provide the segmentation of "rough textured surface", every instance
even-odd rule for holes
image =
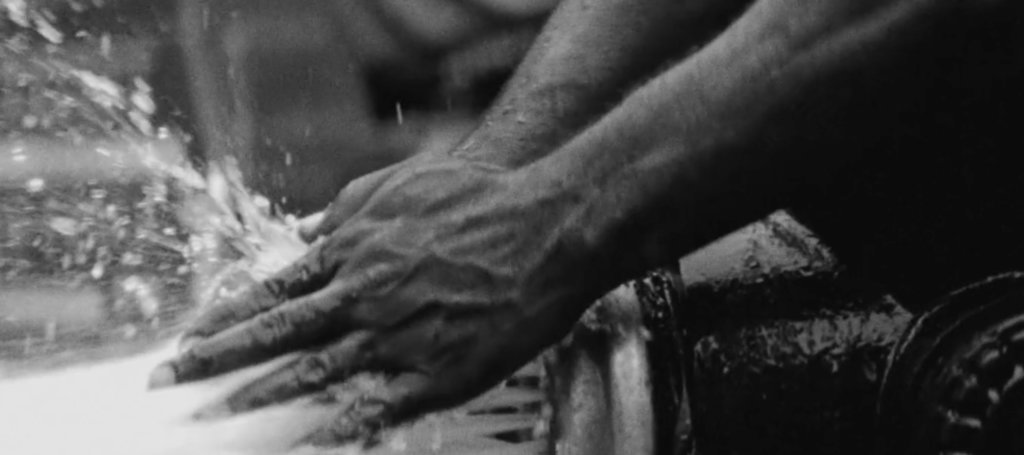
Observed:
[[[808,231],[784,214],[775,214],[767,220],[744,229],[681,261],[685,306],[678,319],[693,339],[693,364],[689,383],[697,446],[700,454],[757,454],[780,453],[826,454],[859,454],[869,450],[875,400],[889,353],[912,317],[892,299],[845,275],[829,252],[820,245]]]
[[[979,282],[952,294],[918,319],[901,342],[886,378],[879,410],[879,453],[896,454],[923,454],[952,453],[963,454],[1020,453],[1024,448],[1024,441],[1019,430],[1024,402],[1024,315],[1020,307],[1024,296],[1024,274],[1012,273]]]

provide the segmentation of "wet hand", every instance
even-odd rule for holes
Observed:
[[[428,157],[382,171],[343,191],[312,235],[325,234],[304,257],[270,278],[205,313],[187,332],[187,349],[152,372],[151,385],[157,387],[200,380],[294,352],[301,354],[294,360],[238,390],[206,411],[210,414],[237,413],[320,391],[362,372],[382,373],[385,385],[364,391],[332,423],[313,434],[312,441],[320,444],[370,438],[380,430],[437,409],[453,406],[487,390],[566,334],[579,315],[603,289],[592,273],[596,257],[580,238],[576,221],[580,204],[558,184],[539,184],[518,173],[449,157]]]

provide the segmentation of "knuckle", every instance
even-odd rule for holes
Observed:
[[[393,402],[383,397],[369,396],[359,400],[350,407],[348,411],[355,419],[363,423],[377,426],[378,430],[386,424],[393,412],[395,406]]]
[[[373,335],[368,332],[364,336],[360,335],[360,338],[356,340],[354,350],[353,360],[354,368],[359,368],[370,369],[379,367],[382,362],[379,352],[378,346]]]
[[[209,337],[212,333],[211,324],[208,320],[200,319],[185,329],[182,334],[182,339],[185,339],[197,337]]]
[[[335,248],[318,248],[310,253],[308,261],[304,261],[302,274],[307,280],[314,274],[319,274],[323,276],[323,281],[327,281],[330,275],[336,272],[339,266],[338,259],[339,250]],[[330,246],[336,246],[336,242],[332,242]]]
[[[256,290],[250,297],[250,298],[257,302],[262,295],[268,296],[272,299],[280,299],[284,297],[286,289],[286,283],[282,280],[278,278],[269,278],[261,281]]]
[[[303,357],[298,363],[297,368],[297,379],[300,385],[306,388],[316,388],[322,386],[330,379],[333,369],[333,365],[329,358],[323,354],[312,354]]]
[[[287,314],[279,311],[272,311],[263,313],[256,317],[252,337],[257,345],[265,347],[273,346],[279,343],[287,334],[291,326]]]
[[[377,335],[374,331],[368,330],[360,330],[351,334],[350,337],[357,353],[362,356],[366,356],[374,354],[377,352]]]
[[[395,422],[388,404],[380,400],[360,398],[343,408],[330,422],[327,426],[323,427],[311,436],[308,440],[314,446],[328,447],[360,441],[367,446],[372,446],[381,442],[379,438],[383,430]]]
[[[335,423],[337,429],[343,429],[348,439],[355,435],[358,439],[365,439],[373,437],[378,434],[393,421],[393,405],[388,401],[375,397],[365,397],[355,401],[340,413]]]
[[[336,416],[329,425],[323,428],[315,434],[312,440],[314,446],[328,447],[352,442],[361,441],[372,444],[377,436],[379,426],[375,425],[359,420],[359,417],[348,411],[343,411]]]
[[[183,337],[208,337],[213,336],[232,324],[238,317],[235,309],[226,307],[217,307],[200,315],[183,333]]]

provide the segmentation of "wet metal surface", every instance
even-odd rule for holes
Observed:
[[[879,406],[879,454],[929,454],[936,453],[985,454],[1022,453],[1024,442],[1020,430],[1024,409],[1024,274],[1017,272],[993,277],[955,292],[917,319],[896,350],[892,365],[886,377]]]
[[[758,454],[781,453],[824,454],[861,454],[870,449],[874,405],[889,353],[913,317],[893,299],[844,274],[833,257],[806,229],[784,214],[776,214],[684,259],[681,264],[684,308],[678,319],[694,342],[690,395],[698,454]]]
[[[553,349],[548,357],[549,376],[554,414],[552,420],[551,439],[557,455],[616,455],[620,454],[653,455],[656,449],[654,409],[647,349],[647,333],[644,327],[640,303],[632,286],[622,286],[605,296],[588,312],[563,344]]]

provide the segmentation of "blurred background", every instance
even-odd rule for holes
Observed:
[[[210,170],[229,162],[236,203],[257,204],[267,217],[281,219],[284,214],[304,215],[322,209],[348,181],[424,150],[450,147],[471,129],[523,56],[558,0],[0,0],[0,359],[34,359],[91,347],[123,345],[125,340],[167,337],[200,301],[241,261],[253,260],[273,241],[267,231],[254,232],[253,219],[225,213],[203,195],[214,191]],[[58,362],[82,357],[74,352]]]
[[[347,181],[429,146],[443,146],[459,138],[500,89],[557,0],[305,0],[299,3],[282,0],[2,0],[4,52],[25,59],[54,60],[56,55],[78,68],[127,86],[144,85],[153,100],[151,124],[169,128],[187,144],[189,155],[198,165],[227,156],[236,158],[246,182],[283,209],[302,214],[322,208]],[[25,134],[68,128],[68,119],[53,111],[54,101],[35,95],[25,79],[25,65],[10,65],[4,55],[0,130]]]
[[[210,158],[225,154],[238,157],[247,181],[289,210],[305,213],[321,208],[348,180],[400,159],[436,140],[446,144],[455,138],[491,100],[525,52],[555,0],[444,0],[408,1],[310,0],[299,3],[277,0],[235,1],[180,0],[173,5],[174,40],[163,45],[151,66],[158,90],[166,95],[165,103],[178,124],[191,125],[189,132],[198,139],[197,153]]]

